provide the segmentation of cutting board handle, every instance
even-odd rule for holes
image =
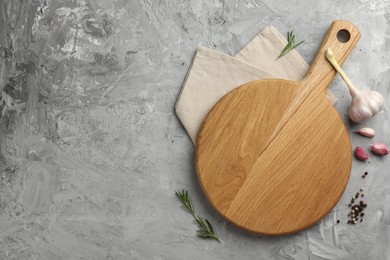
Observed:
[[[332,66],[327,60],[325,54],[326,51],[329,47],[333,51],[335,58],[341,66],[342,65],[360,38],[360,33],[356,26],[347,21],[341,20],[337,20],[332,23],[314,60],[306,76],[303,80],[306,90],[323,92],[324,96],[327,88],[336,74],[336,70]],[[322,89],[317,86],[323,86]]]

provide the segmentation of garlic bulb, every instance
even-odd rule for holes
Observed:
[[[361,91],[354,87],[349,87],[352,98],[352,103],[349,109],[349,116],[351,120],[357,123],[360,123],[374,116],[383,106],[384,102],[383,97],[379,92],[373,91]]]
[[[326,52],[326,57],[328,60],[339,73],[347,85],[352,98],[351,104],[349,108],[349,116],[351,120],[357,123],[360,123],[372,117],[381,110],[384,104],[384,100],[382,95],[378,92],[374,91],[362,91],[356,88],[341,68],[335,59],[333,53],[329,47]]]

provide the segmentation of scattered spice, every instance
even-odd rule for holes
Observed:
[[[367,205],[361,198],[359,202],[358,203],[359,197],[364,197],[363,188],[360,188],[360,189],[355,195],[352,199],[348,206],[350,208],[350,212],[348,214],[348,219],[347,224],[350,224],[355,225],[359,222],[359,218],[360,218],[360,222],[363,222],[363,218],[365,214],[363,212]],[[362,176],[363,179],[368,173],[369,172],[364,172]]]

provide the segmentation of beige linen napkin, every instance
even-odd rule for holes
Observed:
[[[273,27],[267,27],[259,34],[234,57],[229,56],[220,52],[207,48],[199,47],[193,59],[192,64],[188,71],[175,107],[176,113],[194,143],[199,129],[203,120],[211,109],[220,98],[233,89],[247,82],[260,79],[275,78],[280,78],[294,80],[300,80],[305,76],[309,67],[308,65],[295,49],[275,62],[275,59],[287,43],[287,40]],[[328,90],[327,95],[328,100],[333,104],[337,101],[332,93]]]

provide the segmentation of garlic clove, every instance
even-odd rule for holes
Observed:
[[[373,143],[375,144],[371,144],[370,147],[372,152],[377,155],[385,155],[389,153],[389,150],[387,146],[383,143]]]
[[[371,128],[362,128],[358,130],[353,131],[356,133],[366,137],[370,137],[370,138],[374,136],[375,136],[375,130]]]
[[[359,160],[364,161],[368,159],[369,157],[367,153],[364,149],[359,146],[357,146],[355,150],[355,157]]]

